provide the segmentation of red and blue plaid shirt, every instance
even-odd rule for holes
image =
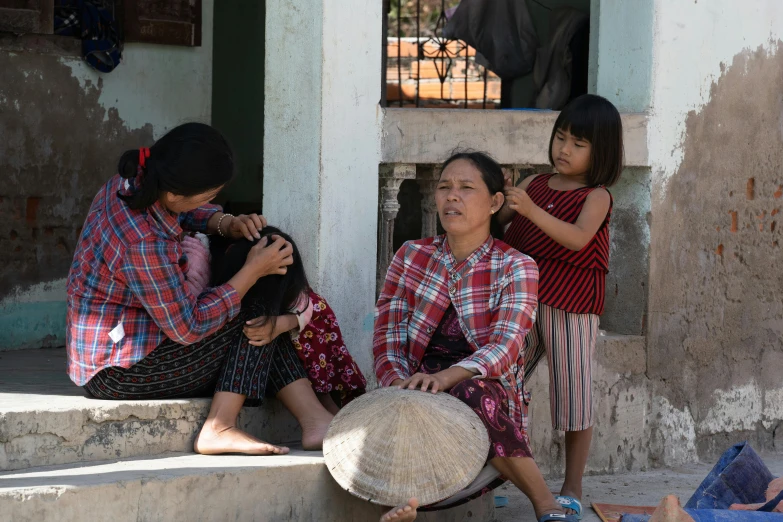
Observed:
[[[475,353],[457,365],[478,373],[477,378],[497,379],[508,393],[510,418],[522,427],[527,423],[524,404],[530,400],[524,386],[524,340],[534,321],[537,304],[538,269],[534,261],[505,244],[490,237],[483,245],[462,262],[456,262],[444,235],[433,238],[407,242],[396,254],[388,270],[384,286],[377,303],[373,346],[376,374],[381,385],[387,386],[397,379],[404,379],[416,373],[431,339],[450,303],[455,307],[463,334]]]
[[[78,385],[83,385],[102,369],[113,366],[128,368],[142,359],[167,338],[184,345],[192,344],[215,332],[239,313],[240,297],[230,285],[207,289],[197,297],[192,296],[185,285],[187,262],[180,241],[184,230],[205,232],[209,218],[221,207],[210,205],[176,216],[170,213],[157,203],[142,211],[131,210],[116,194],[134,191],[133,180],[127,181],[116,175],[100,189],[91,206],[76,249],[67,284],[67,331],[68,375]]]

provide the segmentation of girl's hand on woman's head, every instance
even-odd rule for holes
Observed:
[[[535,206],[528,194],[521,188],[511,186],[513,187],[506,187],[504,191],[508,208],[513,210],[525,217],[529,216],[530,212]]]
[[[446,391],[448,385],[436,374],[431,375],[421,373],[417,373],[405,380],[397,386],[402,389],[408,389],[412,390],[419,389],[422,391],[431,391],[433,394],[439,391]]]
[[[269,275],[285,275],[287,271],[287,266],[293,264],[293,248],[291,244],[283,238],[276,235],[271,235],[272,243],[268,245],[261,241],[250,249],[244,266],[252,269],[257,278],[259,278]]]
[[[260,239],[260,231],[267,226],[267,221],[263,216],[254,213],[247,215],[241,215],[229,217],[230,221],[227,227],[227,236],[232,239],[236,240],[245,238],[252,242],[255,239]]]
[[[276,337],[275,332],[276,316],[261,316],[246,322],[243,329],[244,335],[250,340],[249,344],[253,346],[263,346],[269,343]]]

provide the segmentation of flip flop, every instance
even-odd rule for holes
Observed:
[[[581,521],[583,514],[583,508],[581,502],[577,499],[573,497],[564,495],[558,495],[555,499],[561,506],[564,509],[568,509],[572,510],[576,512],[576,519]]]
[[[538,519],[538,522],[562,522],[560,521],[569,522],[577,522],[579,519],[574,515],[569,515],[558,513],[550,513],[552,514],[547,514]]]

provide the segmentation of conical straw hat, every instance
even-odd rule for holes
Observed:
[[[357,398],[339,412],[330,425],[323,447],[327,467],[339,485],[355,496],[383,506],[397,506],[415,496],[421,505],[428,505],[445,499],[458,492],[474,480],[485,464],[489,449],[489,437],[481,419],[465,404],[446,393],[433,394],[429,392],[383,388]]]

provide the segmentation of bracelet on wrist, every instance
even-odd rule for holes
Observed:
[[[217,224],[217,230],[218,234],[222,237],[226,237],[228,236],[224,234],[221,229],[221,225],[224,218],[228,216],[232,218],[234,218],[233,214],[228,213],[224,213],[219,219],[218,223]]]

